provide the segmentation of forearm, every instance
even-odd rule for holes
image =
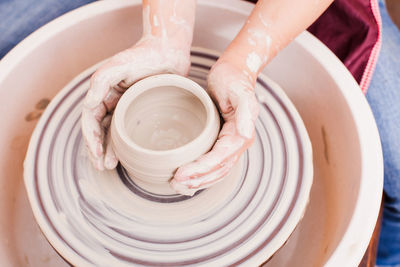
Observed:
[[[251,82],[254,84],[259,73],[272,58],[293,39],[315,21],[322,13],[334,0],[259,0],[251,14],[239,33],[229,46],[219,60],[228,62],[244,72]]]
[[[195,14],[196,0],[143,0],[143,38],[153,38],[155,37],[168,42],[172,42],[179,46],[190,49],[191,42],[192,42]]]

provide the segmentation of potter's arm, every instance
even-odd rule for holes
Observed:
[[[118,161],[111,147],[108,132],[112,113],[121,95],[134,83],[139,80],[152,75],[164,73],[176,73],[185,76],[190,66],[190,48],[192,40],[196,0],[143,0],[143,36],[136,44],[114,56],[98,69],[92,77],[89,90],[84,101],[81,124],[83,137],[89,153],[89,157],[96,168],[100,170],[115,168]]]
[[[195,15],[196,0],[175,0],[171,1],[161,0],[143,0],[143,38],[151,38],[155,37],[161,40],[166,40],[183,49],[190,49],[192,40]]]
[[[243,152],[252,144],[255,133],[255,122],[257,118],[259,107],[254,92],[255,81],[259,73],[270,60],[295,37],[309,26],[329,5],[334,0],[259,0],[244,26],[212,68],[208,77],[208,89],[217,104],[225,122],[216,143],[211,151],[196,161],[179,168],[170,184],[181,194],[193,195],[199,189],[208,187],[219,181],[226,175]]]
[[[252,84],[254,84],[258,74],[273,57],[299,34],[312,24],[334,0],[259,0],[251,14],[239,33],[226,49],[219,61],[225,61],[246,73]]]

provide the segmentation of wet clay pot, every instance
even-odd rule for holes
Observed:
[[[206,91],[200,85],[189,79],[175,74],[161,74],[144,79],[136,83],[127,90],[121,98],[114,112],[111,129],[112,146],[120,162],[127,171],[133,181],[139,183],[151,191],[157,190],[151,187],[168,186],[168,182],[173,176],[177,168],[196,159],[203,154],[209,151],[215,142],[220,128],[220,122],[218,112]]]

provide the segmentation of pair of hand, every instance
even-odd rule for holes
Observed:
[[[173,73],[186,76],[190,66],[190,51],[181,47],[176,47],[164,40],[154,38],[148,39],[144,38],[132,47],[114,56],[92,76],[89,90],[85,99],[82,115],[82,130],[84,139],[88,149],[90,158],[95,167],[100,170],[115,168],[118,162],[110,143],[109,129],[112,113],[119,99],[126,89],[139,80],[152,75],[166,73]],[[196,190],[208,187],[222,180],[242,154],[253,142],[255,131],[255,123],[258,113],[258,104],[254,92],[254,86],[242,70],[235,68],[228,60],[220,59],[212,68],[208,76],[208,91],[222,114],[224,123],[217,140],[212,150],[195,161],[180,167],[171,181],[171,186],[180,194],[192,194]]]

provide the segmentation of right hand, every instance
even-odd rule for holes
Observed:
[[[166,39],[153,37],[151,38],[143,38],[132,47],[115,55],[102,66],[92,75],[88,92],[84,101],[84,105],[82,113],[82,131],[84,140],[89,152],[89,156],[96,169],[101,170],[115,168],[118,162],[110,143],[109,128],[113,111],[118,101],[127,88],[136,82],[148,76],[165,73],[173,73],[181,75],[187,75],[190,65],[190,47],[182,47],[182,45],[174,45]]]
[[[208,76],[208,89],[211,95],[218,107],[221,114],[224,119],[224,123],[217,140],[211,151],[203,155],[198,159],[179,168],[171,182],[171,186],[179,193],[185,195],[193,195],[197,190],[209,187],[222,180],[229,172],[245,150],[250,147],[254,140],[255,132],[255,124],[259,111],[259,105],[254,92],[255,83],[238,68],[226,61],[221,57],[212,68]]]

